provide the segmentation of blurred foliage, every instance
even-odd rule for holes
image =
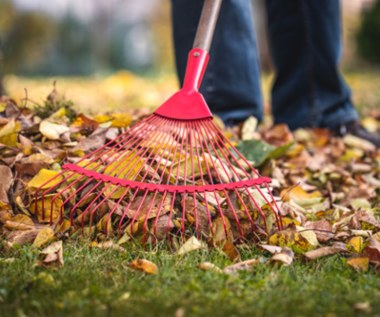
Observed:
[[[368,10],[364,11],[362,22],[357,34],[357,39],[358,51],[361,56],[368,61],[375,63],[380,64],[380,0],[377,0],[372,7],[368,8]]]
[[[0,2],[0,38],[2,57],[2,70],[7,73],[10,72],[18,72],[28,68],[41,61],[44,57],[43,53],[48,42],[54,34],[55,24],[48,16],[39,13],[27,12],[18,12],[14,7],[10,1],[5,0]]]

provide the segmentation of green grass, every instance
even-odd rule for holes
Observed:
[[[1,254],[0,259],[0,316],[153,316],[176,316],[176,311],[182,307],[185,316],[364,316],[380,314],[380,276],[377,272],[358,273],[346,266],[344,258],[336,256],[321,260],[307,263],[298,258],[292,266],[287,267],[259,264],[253,272],[242,272],[236,276],[230,276],[198,270],[197,265],[202,262],[207,261],[223,267],[231,262],[217,251],[197,251],[181,256],[174,255],[167,251],[144,251],[132,246],[125,252],[95,249],[78,244],[71,245],[67,243],[64,246],[65,267],[54,270],[35,266],[39,252],[31,247],[27,247]],[[127,263],[138,257],[149,259],[159,266],[161,274],[154,276],[129,269]],[[354,309],[355,303],[370,302],[371,312]],[[242,252],[244,260],[262,255],[250,250]],[[15,259],[13,263],[4,263],[3,259],[11,257]],[[126,300],[122,295],[128,292],[130,296]]]

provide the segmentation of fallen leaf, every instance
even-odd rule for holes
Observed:
[[[223,272],[219,267],[212,263],[208,262],[203,262],[198,265],[198,268],[204,271],[210,271],[216,273],[223,273]]]
[[[142,271],[148,274],[157,275],[159,272],[157,265],[152,262],[148,260],[142,259],[138,259],[129,263],[129,266],[134,269]]]
[[[203,249],[207,249],[207,245],[203,242],[198,240],[196,237],[193,236],[190,238],[178,249],[177,254],[178,255],[182,255],[195,250]]]
[[[328,246],[309,251],[304,254],[305,257],[310,260],[314,260],[323,257],[343,252],[347,252],[347,250],[345,244],[340,242],[335,242],[332,246]]]
[[[291,264],[293,261],[294,256],[294,252],[290,249],[286,247],[282,247],[280,252],[276,253],[271,257],[270,261],[273,262],[280,262],[287,266]]]
[[[13,179],[12,171],[9,167],[4,165],[0,165],[0,180],[1,178],[0,187],[0,202],[7,204],[9,203],[8,195],[8,191],[12,183]]]
[[[380,242],[373,236],[371,236],[368,244],[364,250],[363,252],[363,256],[367,256],[369,259],[370,263],[375,265],[376,269],[379,265],[380,267]]]
[[[244,121],[241,131],[241,139],[244,140],[252,140],[254,139],[256,134],[256,130],[258,122],[257,118],[250,116],[249,118]]]
[[[58,140],[62,134],[63,134],[70,131],[69,127],[62,125],[52,123],[46,120],[45,120],[40,123],[39,130],[44,136],[51,140]]]
[[[352,257],[347,260],[347,265],[348,265],[356,270],[360,272],[367,272],[369,267],[369,258],[367,257]]]
[[[37,248],[38,248],[52,240],[54,237],[54,232],[51,228],[47,227],[41,229],[37,235],[32,245],[33,246]]]
[[[31,188],[36,188],[47,189],[53,187],[62,181],[63,177],[59,175],[60,173],[56,171],[44,169],[44,168],[39,171],[37,175],[36,175],[29,181],[28,186]]]
[[[362,252],[364,248],[364,241],[362,237],[360,236],[354,236],[356,237],[352,237],[347,243],[347,248],[350,252],[351,251],[358,253],[358,254],[362,253]]]
[[[307,222],[302,226],[306,229],[312,229],[316,235],[317,238],[320,243],[324,243],[334,238],[334,235],[332,226],[327,220],[323,219],[322,220],[316,221],[309,221]]]
[[[248,260],[236,263],[237,264],[230,265],[224,268],[223,271],[225,273],[231,275],[237,274],[237,272],[242,271],[253,271],[254,267],[255,266],[259,263],[260,263],[259,259],[250,259],[252,260]]]
[[[17,137],[18,133],[21,129],[21,124],[13,119],[11,119],[6,125],[1,128],[0,129],[0,144],[3,144],[10,147],[13,147],[17,145]]]
[[[40,254],[44,256],[42,263],[45,265],[55,265],[62,266],[64,265],[63,252],[63,248],[62,241],[56,241],[41,251]]]
[[[352,135],[348,134],[343,139],[345,144],[348,146],[355,148],[362,149],[362,150],[372,152],[376,150],[376,149],[375,145],[368,141]]]
[[[269,252],[272,254],[278,253],[281,252],[282,248],[283,247],[271,245],[265,245],[261,244],[258,246]]]

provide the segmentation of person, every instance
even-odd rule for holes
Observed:
[[[358,114],[352,102],[350,89],[339,71],[339,62],[342,51],[341,16],[340,0],[266,0],[266,6],[270,49],[275,71],[275,78],[271,94],[271,101],[274,123],[285,123],[293,130],[302,127],[320,127],[329,129],[335,134],[340,136],[350,133],[367,140],[380,147],[380,136],[374,133],[370,133],[360,125]],[[212,111],[219,116],[228,125],[239,124],[251,115],[261,120],[263,116],[259,63],[253,24],[251,0],[225,0],[222,4],[210,52],[211,57],[200,89]],[[182,83],[186,67],[187,55],[192,46],[204,0],[172,0],[172,21],[176,66],[179,79]]]

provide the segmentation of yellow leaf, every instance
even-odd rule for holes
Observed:
[[[60,215],[60,209],[63,204],[62,198],[60,197],[56,198],[52,204],[52,199],[56,196],[54,195],[48,195],[50,196],[45,196],[44,202],[43,203],[41,199],[38,199],[36,205],[34,200],[33,202],[32,200],[31,206],[31,210],[33,214],[37,215],[38,221],[41,222],[46,223],[50,222],[50,218],[51,219],[53,223],[56,219],[57,220]],[[36,207],[37,204],[37,209]]]
[[[150,261],[143,259],[138,259],[129,263],[129,266],[134,269],[142,271],[148,274],[157,275],[159,272],[157,265]]]
[[[317,191],[317,190],[311,193],[308,193],[299,185],[296,186],[291,188],[285,189],[282,191],[280,196],[284,198],[282,199],[285,201],[292,199],[296,201],[306,199],[317,198],[322,197],[322,196],[321,192]]]
[[[54,231],[50,228],[46,227],[39,231],[32,245],[33,246],[37,248],[38,248],[50,241],[54,236]]]
[[[268,243],[271,245],[275,245],[283,247],[287,247],[291,248],[294,252],[299,253],[304,253],[310,250],[316,248],[308,240],[303,237],[300,233],[293,230],[289,230],[285,231],[279,231],[270,236]]]
[[[112,127],[120,128],[127,127],[131,124],[132,120],[132,116],[128,113],[117,113],[112,115],[113,118],[112,123]]]
[[[56,185],[60,182],[62,181],[62,176],[56,176],[60,173],[59,172],[45,169],[41,169],[38,174],[34,176],[32,180],[29,181],[28,186],[34,188],[48,189]]]
[[[362,272],[367,272],[369,267],[369,258],[367,257],[355,257],[347,260],[347,264],[356,270]]]
[[[16,146],[17,144],[17,137],[18,133],[21,129],[21,124],[13,119],[0,129],[0,143],[1,143],[7,146]]]
[[[362,237],[360,236],[356,236],[352,238],[347,242],[347,248],[350,252],[351,251],[361,254],[364,248],[364,241]]]
[[[193,236],[185,242],[178,250],[177,253],[178,255],[182,255],[195,250],[201,249],[205,249],[207,248],[205,244]]]
[[[57,227],[55,231],[57,232],[55,233],[63,233],[67,231],[71,226],[71,224],[70,220],[66,219],[64,219],[61,224]]]
[[[31,218],[26,215],[22,214],[16,214],[11,220],[11,221],[16,222],[22,224],[29,225],[33,226],[34,224]]]
[[[223,273],[223,271],[218,267],[214,264],[209,262],[203,262],[198,265],[198,268],[204,271],[210,271],[216,273]]]
[[[94,118],[95,121],[99,123],[104,123],[112,120],[113,118],[112,116],[104,114],[97,114]]]

